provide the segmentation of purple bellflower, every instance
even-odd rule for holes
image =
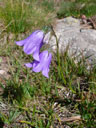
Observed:
[[[16,41],[16,44],[20,46],[25,46],[23,48],[24,52],[28,55],[33,54],[33,58],[37,61],[40,61],[39,55],[40,51],[40,47],[41,48],[43,44],[44,32],[40,30],[37,30],[33,32],[30,36],[25,39],[20,41]]]
[[[36,60],[35,60],[31,63],[26,63],[25,66],[29,68],[32,68],[32,71],[37,72],[43,71],[42,72],[42,73],[45,77],[49,78],[49,75],[48,75],[50,63],[51,63],[52,55],[50,52],[48,55],[48,51],[44,51],[40,53],[39,58],[40,56],[40,61],[39,62]]]

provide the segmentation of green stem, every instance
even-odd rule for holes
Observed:
[[[63,72],[60,61],[60,57],[59,48],[59,44],[57,36],[55,33],[55,32],[52,26],[51,25],[51,29],[53,33],[51,33],[55,36],[56,40],[56,42],[57,50],[56,48],[57,52],[57,56],[58,68],[59,66],[61,76],[64,83],[66,86],[66,80],[64,78]]]

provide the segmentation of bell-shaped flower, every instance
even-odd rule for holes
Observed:
[[[44,32],[40,30],[36,30],[38,31],[33,32],[30,36],[25,39],[20,41],[16,41],[16,44],[20,46],[24,46],[23,49],[24,51],[27,55],[32,54],[33,54],[33,58],[38,61],[41,60],[39,58],[40,48],[41,48],[43,44]]]
[[[48,55],[48,51],[43,51],[42,53],[41,51],[39,58],[40,56],[40,61],[39,62],[35,60],[31,63],[29,63],[25,64],[26,67],[31,68],[32,68],[32,71],[37,72],[43,71],[42,72],[42,73],[45,77],[49,78],[49,74],[48,76],[49,71],[49,67],[51,62],[52,56],[52,55],[50,52]]]

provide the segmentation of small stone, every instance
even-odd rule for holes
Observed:
[[[4,75],[6,72],[4,70],[0,70],[0,75]]]

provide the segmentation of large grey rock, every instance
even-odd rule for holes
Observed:
[[[65,18],[60,20],[57,20],[55,26],[53,27],[58,39],[59,43],[60,53],[64,51],[69,44],[69,54],[72,55],[74,53],[76,53],[76,55],[81,53],[82,51],[85,56],[91,56],[90,59],[93,60],[91,59],[95,58],[96,54],[96,30],[92,29],[82,29],[80,32],[80,30],[82,27],[81,23],[80,25],[80,21],[81,20],[77,19],[70,17]],[[53,51],[56,51],[56,40],[54,36],[51,37],[51,39],[49,38],[51,35],[49,32],[47,35],[46,33],[45,39],[46,41],[46,38],[49,39],[49,42],[48,42]]]

